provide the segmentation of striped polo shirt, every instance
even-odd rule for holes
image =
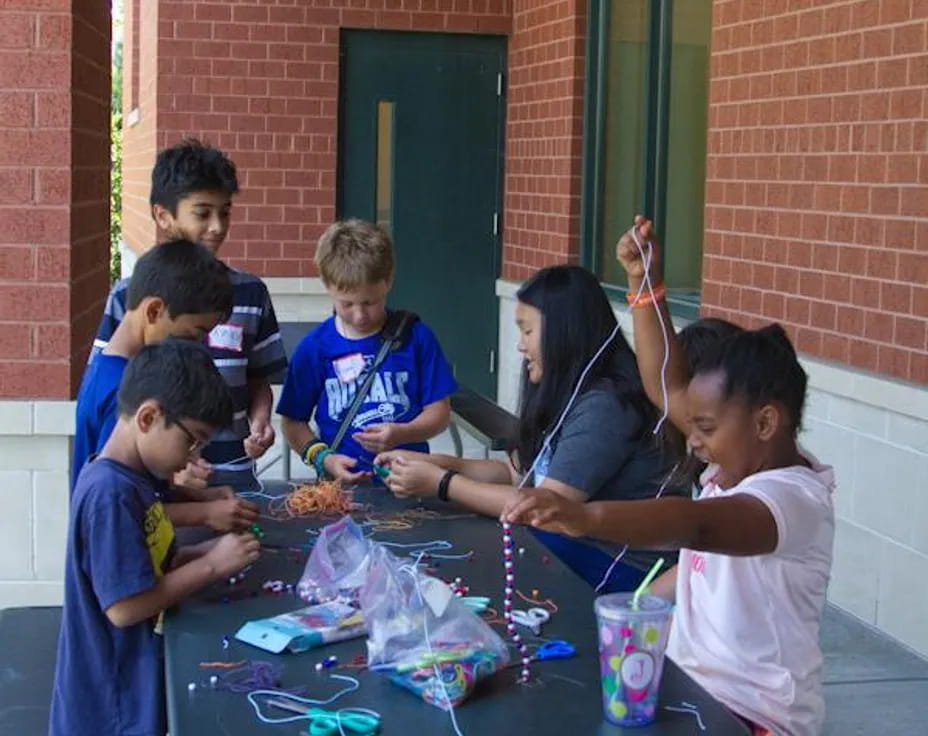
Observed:
[[[214,465],[210,485],[230,485],[239,490],[254,490],[259,487],[254,472],[254,462],[245,456],[243,441],[250,433],[247,414],[249,402],[248,381],[264,379],[272,383],[281,383],[285,374],[287,362],[270,296],[263,280],[253,275],[230,268],[230,278],[233,288],[233,310],[227,322],[216,326],[206,339],[215,364],[231,389],[235,410],[233,426],[222,430],[202,452],[202,456]],[[90,360],[105,347],[126,312],[128,278],[117,283],[110,292],[91,352]]]

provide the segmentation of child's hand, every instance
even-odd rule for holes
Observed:
[[[389,461],[390,474],[384,481],[385,485],[398,497],[402,498],[413,497],[425,498],[435,496],[442,477],[446,471],[435,464],[419,459],[407,459],[405,452],[402,456],[398,454]]]
[[[246,455],[250,458],[255,459],[263,456],[268,449],[273,446],[275,439],[275,432],[270,422],[254,422],[251,426],[251,433],[244,441],[244,447]]]
[[[194,491],[204,491],[208,486],[208,481],[209,477],[212,472],[212,465],[207,461],[198,457],[195,461],[190,461],[184,469],[174,474],[172,481],[173,486],[183,489],[188,489]]]
[[[588,523],[588,508],[586,504],[572,501],[553,491],[545,488],[522,489],[503,509],[500,520],[504,522],[527,525],[555,533],[571,536],[585,536]]]
[[[220,579],[236,573],[257,559],[260,549],[260,541],[251,533],[228,533],[221,537],[206,553],[203,558],[215,569],[216,577]]]
[[[619,240],[616,247],[616,253],[617,259],[627,273],[630,286],[638,287],[645,276],[645,261],[639,248],[630,232],[625,232]],[[644,248],[644,255],[648,253],[647,242],[652,243],[649,267],[651,283],[656,286],[660,278],[659,252],[652,222],[642,216],[636,215],[634,228],[637,229],[639,241]]]
[[[395,423],[384,423],[365,426],[363,430],[352,435],[353,439],[359,443],[366,451],[373,453],[379,453],[391,450],[402,442],[400,435],[402,431],[399,425]]]
[[[390,450],[392,451],[383,452],[377,455],[374,460],[375,464],[391,468],[394,463],[399,460],[406,461],[411,461],[415,460],[427,462],[432,462],[429,454],[406,450]]]
[[[258,507],[254,504],[241,498],[234,497],[226,499],[206,502],[206,526],[216,531],[227,532],[246,529],[258,519]]]
[[[354,483],[362,481],[371,476],[371,472],[353,472],[353,468],[357,466],[358,460],[342,454],[330,454],[324,458],[323,464],[326,471],[333,478],[350,483]]]

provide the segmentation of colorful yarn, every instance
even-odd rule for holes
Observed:
[[[341,481],[320,481],[315,484],[302,484],[286,495],[275,498],[268,503],[267,511],[271,518],[281,520],[314,516],[340,516],[348,513],[352,507],[352,495],[341,487]]]
[[[439,647],[408,669],[401,667],[389,676],[391,681],[419,695],[426,702],[448,711],[464,701],[472,692],[477,681],[492,674],[503,666],[502,659],[494,652],[483,650],[443,651]]]

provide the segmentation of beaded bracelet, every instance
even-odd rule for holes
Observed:
[[[660,284],[647,291],[643,291],[640,293],[627,292],[627,300],[632,309],[648,306],[664,298],[666,294],[666,290],[663,284]]]
[[[304,463],[310,466],[313,466],[316,458],[321,451],[328,449],[328,445],[325,442],[317,441],[310,446],[303,455]]]
[[[319,478],[325,478],[327,475],[324,465],[324,461],[328,456],[333,454],[332,450],[327,447],[316,453],[313,462],[313,466],[316,471]]]

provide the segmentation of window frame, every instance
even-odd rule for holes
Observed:
[[[602,225],[606,103],[605,85],[612,2],[608,0],[589,0],[587,20],[587,38],[585,68],[581,186],[580,259],[585,267],[596,273],[598,252],[602,238]],[[642,212],[651,213],[657,229],[661,232],[665,216],[667,189],[667,171],[673,0],[649,0],[649,26],[647,93],[645,108],[647,116],[647,131]],[[698,319],[700,309],[700,296],[668,294],[667,299],[671,314],[686,319]],[[628,288],[605,282],[600,282],[610,299],[624,302]]]

